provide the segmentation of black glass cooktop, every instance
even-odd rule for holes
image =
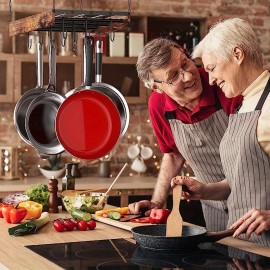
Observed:
[[[138,269],[147,270],[154,269],[158,270],[160,269],[167,270],[171,269],[190,270],[202,269],[207,270],[222,270],[235,269],[239,270],[250,269],[255,270],[270,269],[270,258],[258,255],[229,247],[219,244],[203,244],[197,249],[189,252],[164,254],[156,253],[143,250],[137,245],[132,243],[130,239],[115,239],[111,240],[107,240],[76,242],[54,244],[25,246],[52,262],[67,270],[95,270],[93,269],[106,270],[108,269],[113,270],[133,270]]]

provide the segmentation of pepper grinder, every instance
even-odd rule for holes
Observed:
[[[57,213],[59,212],[58,205],[58,198],[57,194],[58,190],[58,181],[53,175],[52,177],[49,181],[49,186],[48,186],[50,194],[49,201],[49,213]]]

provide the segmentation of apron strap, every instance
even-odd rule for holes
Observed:
[[[165,118],[168,120],[172,119],[176,119],[176,115],[175,111],[167,111],[169,112],[165,112]]]
[[[217,91],[215,90],[214,89],[215,101],[216,111],[220,111],[218,110],[223,109],[217,95]]]
[[[266,85],[262,95],[261,96],[256,106],[255,110],[261,110],[266,99],[270,91],[270,77]]]

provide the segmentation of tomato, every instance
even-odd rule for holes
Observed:
[[[149,217],[141,217],[143,218],[139,218],[131,219],[130,222],[139,223],[149,223]]]
[[[62,221],[58,220],[54,221],[53,225],[55,230],[58,232],[63,232],[65,230],[65,226]]]
[[[95,219],[94,221],[93,219],[87,222],[87,227],[88,225],[89,230],[91,230],[95,229],[96,225]]]
[[[68,219],[65,219],[64,222],[64,226],[67,231],[73,231],[75,227],[75,223],[72,221]]]
[[[150,214],[149,221],[152,224],[159,224],[166,223],[168,217],[171,212],[171,210],[165,209],[152,209]]]
[[[87,222],[83,220],[80,220],[78,223],[78,229],[82,231],[83,231],[87,230],[88,226]]]
[[[74,224],[77,229],[79,229],[79,224],[80,220],[76,220],[75,219]]]

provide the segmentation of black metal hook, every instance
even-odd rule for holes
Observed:
[[[115,32],[113,31],[112,20],[110,23],[110,30],[109,35],[111,42],[113,42],[115,38]]]

